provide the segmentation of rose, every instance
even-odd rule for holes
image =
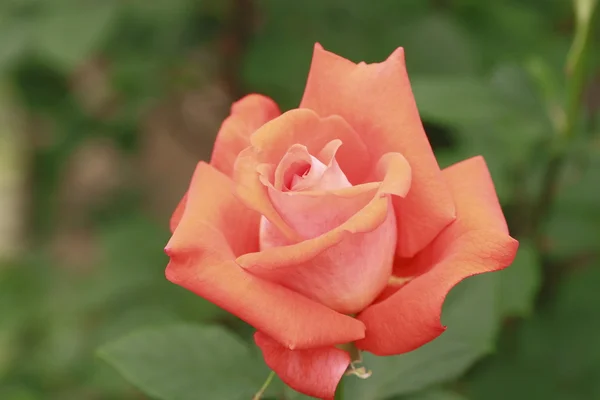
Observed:
[[[330,398],[352,359],[339,345],[352,343],[359,349],[383,356],[408,352],[436,338],[444,329],[440,323],[441,306],[448,291],[462,279],[480,273],[501,269],[512,262],[519,244],[510,236],[488,171],[482,157],[472,158],[440,171],[422,126],[408,80],[402,48],[397,50],[383,63],[357,65],[316,46],[309,77],[300,108],[281,114],[273,101],[260,95],[250,95],[234,104],[217,137],[210,164],[199,163],[188,190],[171,219],[173,235],[165,250],[171,259],[166,272],[167,278],[233,313],[256,328],[255,341],[262,351],[266,362],[291,388],[315,397]]]

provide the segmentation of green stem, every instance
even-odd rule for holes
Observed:
[[[334,400],[343,400],[344,396],[343,394],[344,390],[343,391],[344,387],[343,378],[338,384],[335,395]]]
[[[587,68],[588,50],[590,46],[592,27],[592,21],[597,2],[597,0],[575,0],[576,28],[575,34],[571,48],[568,55],[566,68],[567,80],[566,119],[563,134],[568,137],[574,135],[577,129],[577,122],[579,118],[583,92],[585,87],[586,76]]]
[[[266,390],[274,378],[275,374],[276,373],[272,370],[264,383],[258,392],[253,396],[252,400],[260,400]]]
[[[566,69],[566,85],[567,89],[564,120],[558,128],[550,149],[550,158],[543,178],[541,190],[537,201],[534,205],[531,224],[533,235],[538,243],[541,242],[540,233],[542,223],[551,211],[561,171],[564,164],[569,143],[576,134],[578,130],[583,93],[586,79],[588,51],[590,46],[592,20],[597,0],[575,0],[576,30],[572,45],[567,58]]]

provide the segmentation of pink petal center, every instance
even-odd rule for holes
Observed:
[[[345,221],[358,210],[341,210],[318,194],[338,189],[347,188],[352,186],[335,159],[335,154],[341,145],[341,141],[335,140],[326,145],[317,157],[310,154],[305,146],[297,144],[291,146],[276,167],[263,164],[259,169],[261,180],[268,188],[270,198],[275,208],[291,227],[307,239],[316,237],[338,226]],[[263,215],[261,222],[261,232],[260,239],[261,249],[288,244]],[[315,193],[314,197],[308,193]]]
[[[290,147],[277,166],[274,173],[273,186],[276,190],[284,192],[293,191],[324,190],[332,190],[352,186],[340,168],[335,159],[335,153],[341,144],[338,140],[330,142],[320,153],[318,158],[310,154],[305,146],[297,144]]]

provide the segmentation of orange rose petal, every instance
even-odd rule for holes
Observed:
[[[324,146],[317,156],[317,157],[322,163],[326,165],[330,165],[334,160],[334,158],[339,149],[343,144],[343,143],[339,138],[330,142]]]
[[[259,176],[269,170],[270,174],[274,174],[273,168],[269,165],[259,163],[255,148],[251,147],[242,151],[236,160],[234,170],[234,179],[236,183],[236,194],[244,203],[248,207],[254,210],[265,217],[278,229],[288,242],[294,243],[300,241],[301,237],[291,228],[276,210],[270,200],[267,187],[264,185]]]
[[[387,153],[382,155],[377,164],[374,174],[374,180],[382,182],[378,192],[385,194],[392,194],[401,197],[405,197],[411,188],[412,180],[412,170],[406,158],[401,153]]]
[[[327,51],[316,44],[307,84],[301,106],[313,110],[322,117],[338,115],[348,122],[361,137],[367,147],[374,161],[389,151],[404,154],[412,169],[413,181],[410,191],[405,199],[394,198],[394,206],[398,222],[398,254],[405,257],[412,256],[422,249],[446,226],[455,218],[455,212],[452,198],[442,176],[421,123],[406,71],[403,48],[398,49],[384,62],[376,64],[356,64]]]
[[[448,183],[457,206],[458,217],[454,229],[456,234],[470,230],[487,228],[497,230],[508,234],[508,229],[505,218],[498,200],[493,181],[483,157],[477,156],[452,165],[443,170],[443,174]]]
[[[265,281],[246,272],[235,263],[235,256],[258,250],[258,233],[259,215],[245,207],[233,194],[233,183],[228,177],[205,163],[199,163],[191,183],[183,216],[166,248],[166,252],[171,258],[166,273],[168,279],[229,311],[289,348],[309,348],[343,343],[364,337],[364,327],[361,322],[331,310],[301,295],[274,283]]]
[[[335,347],[325,347],[302,350],[290,350],[282,346],[261,332],[257,332],[254,337],[257,345],[262,351],[266,363],[281,379],[286,384],[297,391],[320,399],[329,400],[333,399],[338,384],[351,361],[348,353]]]
[[[358,312],[373,300],[386,283],[391,273],[393,252],[395,221],[388,198],[376,196],[366,207],[339,227],[321,236],[292,245],[265,249],[258,253],[245,254],[237,259],[238,264],[253,274],[288,287],[337,311],[347,314]]]
[[[356,342],[358,347],[378,355],[392,355],[411,351],[434,339],[444,331],[440,318],[444,299],[452,287],[465,278],[480,273],[498,270],[510,265],[514,258],[519,244],[508,235],[505,221],[487,168],[481,156],[454,165],[443,172],[455,199],[457,210],[457,220],[440,234],[434,242],[406,265],[407,276],[417,272],[421,274],[415,277],[406,277],[408,283],[401,277],[397,277],[399,290],[390,295],[390,285],[385,292],[387,297],[367,308],[357,317],[367,326],[367,337]],[[401,271],[401,267],[397,265],[397,271]]]
[[[251,138],[251,145],[257,149],[259,161],[263,163],[269,163],[277,165],[289,148],[295,144],[301,144],[307,147],[310,154],[317,155],[330,142],[337,139],[342,140],[342,145],[335,156],[340,166],[352,184],[362,183],[365,173],[371,169],[371,160],[364,144],[358,134],[339,116],[332,116],[321,119],[314,111],[306,109],[295,109],[285,113],[261,127]]]
[[[311,216],[315,223],[310,227],[310,231],[293,233],[298,236],[304,233],[306,238],[313,238],[338,226],[369,202],[376,194],[381,186],[381,182],[372,182],[367,184],[329,191],[322,190],[301,192],[287,192],[297,198],[290,199],[289,207],[293,209],[296,205],[298,213],[307,216],[306,210],[312,208],[318,211],[323,204],[334,205],[325,213],[320,213],[322,219],[318,221],[318,215]],[[262,219],[261,224],[261,250],[273,247],[290,245],[302,240],[301,236],[296,240],[289,240],[272,222]],[[267,187],[270,192],[273,188],[267,183]],[[299,218],[290,220],[291,224]],[[278,200],[273,196],[275,203]]]
[[[366,206],[373,198],[377,191],[377,187],[365,186],[363,191],[353,190],[354,196],[339,196],[334,192],[321,191],[317,192],[280,192],[269,185],[268,192],[273,205],[285,221],[304,239],[311,239],[335,229]]]
[[[187,192],[182,198],[176,207],[170,219],[170,224],[169,222],[171,234],[172,233],[173,233],[177,227],[180,221],[186,206],[187,198]]]
[[[232,180],[205,162],[199,162],[194,173],[186,197],[186,204],[176,228],[167,247],[178,254],[185,253],[197,253],[203,249],[204,240],[208,240],[212,237],[216,238],[215,244],[219,244],[218,250],[225,249],[234,256],[251,252],[258,251],[258,231],[260,215],[246,208],[234,197]]]
[[[280,115],[279,109],[275,102],[267,97],[256,94],[252,94],[242,98],[232,105],[230,116],[223,121],[214,145],[210,164],[227,175],[231,176],[235,160],[237,156],[242,150],[250,145],[249,137],[261,126],[272,119]]]
[[[359,315],[358,319],[364,322],[367,328],[367,336],[362,340],[357,341],[357,347],[378,355],[389,355],[400,354],[411,351],[433,340],[444,331],[440,318],[443,302],[448,292],[458,283],[469,276],[501,269],[511,264],[519,244],[514,239],[496,232],[483,230],[470,232],[461,237],[445,254],[439,254],[441,258],[430,271],[412,280],[384,300],[369,307]],[[389,295],[386,288],[385,295]]]
[[[237,261],[241,266],[247,269],[273,269],[285,265],[296,262],[302,263],[309,262],[326,249],[338,243],[348,234],[371,232],[384,222],[387,216],[388,206],[388,199],[377,196],[373,199],[364,207],[363,211],[356,214],[343,224],[336,228],[322,235],[309,240],[305,240],[293,245],[268,249],[258,252],[245,254],[240,256]]]

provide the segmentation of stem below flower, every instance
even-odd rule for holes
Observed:
[[[262,396],[272,381],[275,375],[275,371],[271,371],[266,380],[258,392],[253,396],[252,400],[260,400]]]

